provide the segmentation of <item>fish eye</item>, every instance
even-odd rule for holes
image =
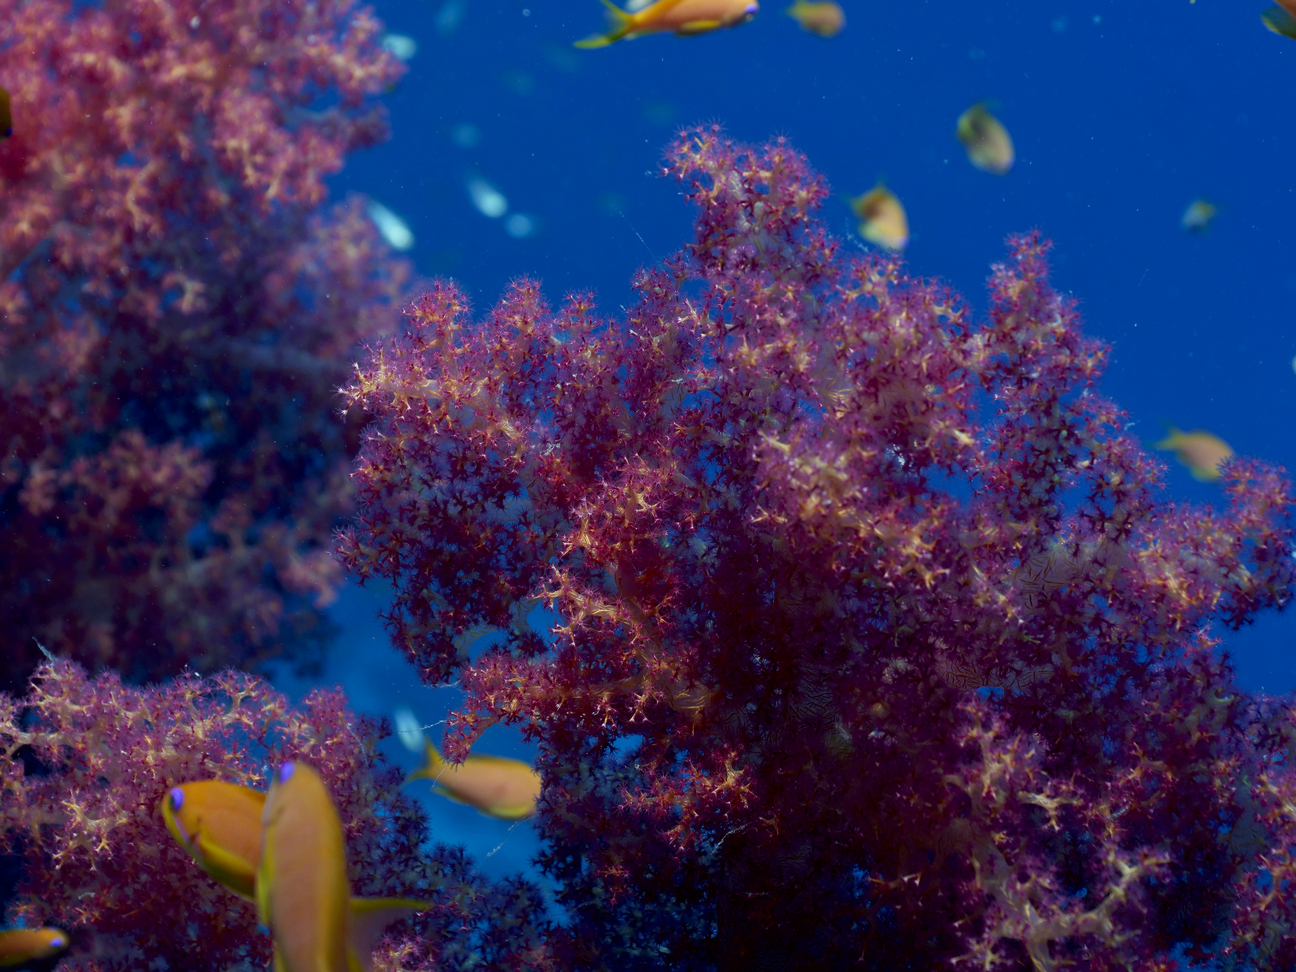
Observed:
[[[67,939],[60,935],[55,935],[50,938],[49,945],[54,948],[64,948],[67,944]]]
[[[170,807],[173,812],[179,810],[183,804],[184,796],[183,790],[179,787],[174,787],[169,792]]]
[[[279,771],[278,778],[279,783],[286,783],[291,777],[295,768],[295,764],[290,761],[282,764]]]

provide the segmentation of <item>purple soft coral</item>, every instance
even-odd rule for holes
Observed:
[[[286,642],[307,644],[342,576],[327,549],[333,528],[351,509],[346,471],[361,425],[339,422],[333,406],[350,347],[394,325],[410,266],[391,257],[357,199],[320,213],[325,178],[340,168],[347,153],[384,137],[385,117],[373,98],[404,70],[379,46],[380,23],[348,0],[231,0],[227,2],[0,0],[0,76],[12,99],[14,136],[0,142],[0,616],[0,689],[17,691],[40,659],[35,639],[91,667],[112,666],[132,682],[255,662]]]
[[[1229,902],[1260,900],[1255,851],[1293,829],[1289,798],[1246,728],[1206,625],[1237,625],[1291,597],[1289,487],[1278,471],[1244,460],[1227,469],[1228,510],[1179,509],[1158,494],[1162,467],[1122,431],[1123,415],[1093,391],[1107,352],[1081,334],[1074,306],[1049,289],[1043,240],[1017,237],[992,280],[990,317],[983,324],[945,287],[906,276],[897,260],[842,254],[812,216],[828,189],[784,141],[755,149],[729,143],[716,129],[693,129],[671,146],[668,169],[700,210],[695,241],[684,255],[635,279],[641,299],[621,323],[599,318],[584,295],[551,312],[532,283],[520,281],[478,326],[455,287],[441,284],[412,307],[406,335],[376,348],[346,393],[351,408],[375,414],[356,475],[363,515],[340,545],[350,569],[397,585],[388,627],[429,682],[459,674],[468,700],[451,721],[447,753],[459,757],[487,724],[511,720],[542,741],[547,864],[575,918],[555,939],[560,954],[579,967],[798,967],[1164,968],[1175,944],[1277,951]],[[560,619],[550,640],[531,630],[542,602]],[[492,646],[470,661],[467,647],[487,627]],[[1268,839],[1229,837],[1241,820]],[[1270,927],[1291,909],[1267,898]]]

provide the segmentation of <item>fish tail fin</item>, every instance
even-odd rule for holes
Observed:
[[[601,0],[607,9],[610,25],[609,31],[605,34],[596,34],[575,42],[574,46],[584,49],[593,49],[607,46],[623,38],[629,31],[632,21],[632,17],[609,0]]]
[[[1167,437],[1161,441],[1154,444],[1153,448],[1159,450],[1167,451],[1177,449],[1182,432],[1179,428],[1173,425],[1167,425]]]
[[[349,899],[348,946],[348,972],[372,972],[374,966],[372,956],[375,947],[388,925],[395,921],[413,914],[431,909],[435,902],[405,898],[354,898]]]
[[[446,765],[441,755],[433,743],[425,738],[425,760],[424,765],[410,774],[406,779],[406,783],[419,779],[426,779],[435,782],[442,773]]]

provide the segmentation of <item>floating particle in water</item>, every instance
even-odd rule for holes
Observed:
[[[468,122],[463,122],[455,125],[449,130],[449,137],[452,143],[462,148],[473,148],[480,142],[482,134],[478,126]]]
[[[534,236],[538,225],[533,217],[519,213],[514,213],[508,217],[505,223],[505,230],[512,237],[520,239]]]

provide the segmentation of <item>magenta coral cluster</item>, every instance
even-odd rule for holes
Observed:
[[[358,446],[359,418],[348,425],[337,417],[335,391],[357,341],[391,329],[410,274],[406,262],[393,260],[356,199],[320,212],[325,177],[341,168],[346,153],[384,137],[386,120],[373,97],[398,80],[402,67],[379,46],[377,19],[348,0],[231,0],[227,2],[0,0],[0,82],[11,96],[13,135],[0,143],[0,617],[0,686],[17,692],[40,658],[36,641],[92,666],[109,666],[136,680],[252,662],[285,643],[309,638],[342,576],[329,552],[331,532],[352,507],[346,467]]]
[[[907,276],[898,260],[843,251],[814,218],[828,188],[785,141],[746,148],[707,128],[684,132],[670,148],[668,170],[698,208],[696,239],[682,255],[636,277],[638,303],[614,321],[579,294],[552,311],[533,282],[520,280],[480,322],[454,285],[440,284],[413,304],[404,334],[376,346],[346,392],[350,412],[375,415],[356,472],[361,518],[340,540],[348,569],[396,585],[388,629],[430,684],[457,677],[468,695],[445,740],[456,758],[493,722],[517,723],[541,743],[543,862],[572,918],[550,938],[556,967],[634,969],[1171,969],[1178,951],[1265,969],[1292,968],[1296,915],[1291,886],[1296,809],[1288,752],[1296,719],[1288,704],[1244,700],[1211,634],[1290,600],[1293,581],[1289,486],[1279,471],[1245,459],[1224,466],[1225,510],[1179,506],[1161,493],[1162,468],[1124,430],[1122,413],[1095,392],[1107,349],[1082,335],[1074,305],[1049,287],[1044,240],[1017,237],[991,279],[989,315],[980,316],[940,284]]]

